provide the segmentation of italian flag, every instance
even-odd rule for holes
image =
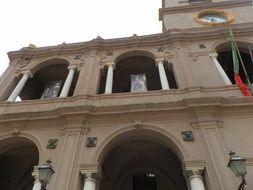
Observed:
[[[233,38],[232,30],[230,30],[231,44],[232,51],[233,65],[234,75],[234,79],[236,83],[239,87],[241,90],[243,95],[246,96],[251,96],[251,93],[250,92],[244,83],[243,83],[239,74],[239,65],[238,54],[236,54],[240,52],[237,52],[236,43],[234,39]]]

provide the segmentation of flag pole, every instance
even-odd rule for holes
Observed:
[[[238,55],[242,66],[245,74],[247,83],[250,91],[251,91],[250,82],[247,71],[246,70],[245,66],[243,61],[238,47],[236,42],[231,28],[230,29],[230,33],[235,45],[237,52]]]

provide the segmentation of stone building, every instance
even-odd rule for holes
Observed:
[[[250,49],[253,49],[253,9],[251,0],[191,0],[187,1],[173,0],[163,0],[159,15],[163,25],[163,33],[105,40],[101,37],[85,42],[37,48],[33,45],[8,53],[10,63],[0,80],[0,190],[39,190],[38,169],[47,159],[51,159],[55,173],[47,187],[51,190],[201,190],[237,190],[240,181],[227,166],[231,150],[246,158],[247,179],[246,190],[253,189],[253,147],[253,97],[244,97],[233,79],[233,64],[230,43],[229,28],[232,29],[251,83],[253,80],[253,64],[250,55]],[[240,75],[243,81],[247,79],[242,69]],[[15,101],[18,97],[23,101]]]

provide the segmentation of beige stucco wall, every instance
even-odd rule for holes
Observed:
[[[82,180],[80,180],[80,170],[88,166],[101,165],[106,156],[115,145],[115,141],[120,142],[137,134],[136,138],[148,138],[169,148],[175,153],[184,167],[205,166],[205,184],[208,190],[221,190],[236,189],[239,181],[227,167],[229,157],[228,152],[232,150],[247,159],[247,190],[253,189],[253,185],[250,179],[253,177],[253,151],[251,147],[253,130],[252,126],[253,101],[252,97],[244,97],[236,85],[230,85],[226,86],[208,54],[216,53],[216,47],[230,41],[227,29],[222,27],[206,30],[207,27],[198,24],[193,21],[193,12],[189,13],[172,14],[165,16],[167,28],[191,29],[184,33],[179,31],[142,37],[135,36],[128,38],[108,40],[96,39],[89,42],[40,48],[35,48],[29,56],[33,55],[31,61],[24,60],[22,50],[10,53],[10,65],[0,79],[0,140],[20,136],[32,140],[39,150],[39,165],[50,157],[56,172],[47,188],[57,190],[82,190]],[[100,80],[100,71],[105,68],[107,62],[115,62],[117,70],[117,61],[126,55],[150,55],[154,59],[164,59],[173,65],[173,69],[179,89],[163,90],[135,93],[97,94]],[[73,97],[58,98],[47,100],[31,100],[19,102],[5,102],[24,71],[30,71],[35,73],[46,61],[54,58],[65,59],[71,67],[76,65],[79,75]],[[252,22],[253,16],[252,7],[238,7],[226,10],[236,15],[234,22],[238,28],[241,23]],[[252,25],[245,23],[240,30],[235,29],[236,40],[241,43],[253,44]],[[194,141],[189,142],[182,140],[181,131],[193,131]],[[98,139],[96,147],[86,147],[87,137],[97,137]],[[59,139],[56,149],[47,149],[46,147],[49,139]],[[178,1],[165,1],[176,7]],[[204,48],[199,48],[200,44],[204,44]],[[75,59],[78,54],[81,59]],[[108,56],[108,51],[112,52]]]
[[[190,29],[202,27],[211,27],[199,23],[194,20],[195,15],[201,11],[193,11],[191,12],[181,12],[169,14],[165,15],[163,21],[164,19],[164,24],[166,29],[168,30],[173,29]],[[252,6],[245,6],[241,7],[238,7],[226,9],[219,8],[219,9],[228,13],[234,16],[234,21],[230,24],[239,24],[249,22],[253,22],[253,15]]]

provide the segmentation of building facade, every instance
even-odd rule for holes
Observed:
[[[10,63],[0,80],[0,190],[39,190],[41,185],[38,179],[38,167],[50,159],[54,168],[55,173],[47,187],[51,190],[211,190],[236,190],[241,182],[227,166],[230,151],[234,151],[246,159],[246,190],[253,189],[253,150],[251,146],[253,142],[253,98],[244,96],[234,81],[229,29],[233,31],[247,74],[241,69],[239,74],[243,82],[253,82],[253,65],[251,57],[253,46],[253,9],[251,0],[197,0],[182,1],[178,0],[163,0],[162,7],[159,11],[159,17],[163,24],[163,33],[105,40],[99,36],[91,41],[37,48],[33,45],[8,53]],[[18,97],[21,101],[15,101]]]

